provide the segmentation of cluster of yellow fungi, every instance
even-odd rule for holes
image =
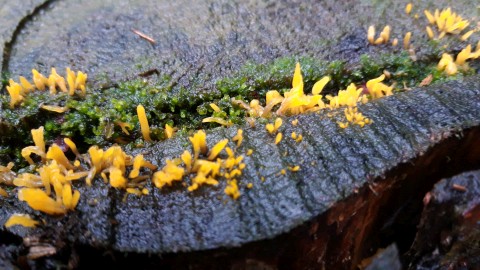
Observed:
[[[74,209],[78,203],[80,196],[79,191],[72,189],[72,182],[84,178],[88,186],[92,185],[92,181],[95,176],[100,175],[106,183],[110,183],[111,187],[125,189],[129,193],[137,194],[141,193],[148,194],[148,190],[143,187],[148,176],[140,175],[141,168],[147,168],[154,171],[157,167],[144,159],[142,155],[138,155],[133,158],[125,153],[120,146],[112,146],[105,150],[100,149],[96,146],[89,147],[88,154],[83,155],[79,153],[75,144],[68,138],[64,138],[64,142],[75,157],[72,163],[60,146],[54,143],[46,151],[44,139],[44,128],[32,129],[32,136],[35,145],[26,147],[22,150],[21,154],[31,165],[35,164],[31,155],[35,154],[42,163],[37,169],[37,174],[27,173],[20,174],[13,180],[13,184],[20,188],[18,192],[18,198],[26,202],[32,208],[48,214],[64,214],[68,211]],[[130,175],[126,176],[127,168],[130,169]],[[84,168],[87,164],[91,169]]]
[[[297,63],[293,77],[291,90],[287,91],[282,95],[276,90],[271,90],[266,93],[266,103],[263,107],[258,99],[254,99],[248,104],[244,101],[232,99],[233,103],[238,105],[246,110],[250,117],[260,117],[269,118],[274,111],[277,116],[291,115],[295,115],[327,109],[335,109],[343,107],[348,107],[345,111],[347,122],[338,122],[339,126],[343,128],[347,127],[348,123],[358,125],[362,127],[367,124],[371,123],[370,119],[366,118],[357,110],[349,110],[347,109],[356,107],[358,103],[366,103],[369,99],[367,95],[363,94],[364,88],[358,88],[352,83],[344,90],[340,90],[336,96],[328,95],[324,96],[327,101],[325,104],[323,97],[320,93],[330,80],[328,76],[322,78],[314,84],[311,95],[304,93],[304,84],[300,64]],[[367,90],[371,99],[392,95],[393,87],[385,85],[382,81],[385,79],[385,75],[381,75],[380,77],[367,81]],[[277,144],[281,139],[281,133],[278,133],[276,139]],[[272,134],[269,129],[271,129],[268,123],[267,130]],[[275,112],[273,108],[277,108]]]
[[[43,91],[47,89],[49,90],[50,94],[57,94],[57,87],[62,92],[67,93],[72,97],[76,92],[76,90],[80,90],[82,95],[86,95],[86,85],[87,75],[84,73],[79,71],[76,73],[68,68],[66,70],[66,79],[57,73],[55,68],[51,68],[51,74],[47,77],[44,76],[35,69],[32,70],[33,78],[33,83],[30,83],[25,77],[21,76],[19,78],[20,83],[15,82],[13,79],[9,79],[9,84],[6,88],[10,96],[10,106],[13,108],[24,100],[28,93],[35,91]],[[44,106],[44,109],[59,112],[64,112],[65,108],[53,106]]]
[[[74,142],[67,138],[63,140],[75,158],[72,162],[58,144],[51,144],[47,151],[44,140],[44,128],[32,129],[34,145],[26,147],[22,150],[22,155],[30,164],[35,165],[35,159],[40,162],[35,173],[13,174],[12,185],[19,187],[18,194],[19,200],[24,201],[33,209],[51,215],[61,215],[74,210],[80,200],[80,192],[73,189],[72,183],[83,178],[89,187],[95,177],[99,176],[113,188],[126,190],[127,194],[146,195],[150,192],[145,186],[150,179],[156,187],[161,189],[165,186],[172,186],[174,181],[182,181],[188,176],[191,183],[187,189],[191,192],[204,185],[218,185],[220,176],[228,181],[224,192],[236,200],[240,195],[238,180],[246,166],[243,162],[244,156],[237,154],[237,149],[241,146],[243,139],[243,132],[240,128],[232,139],[236,147],[232,148],[228,146],[229,139],[222,139],[209,149],[207,145],[206,134],[203,130],[197,131],[190,139],[192,146],[193,153],[187,150],[178,158],[166,161],[166,165],[161,170],[157,170],[157,166],[149,162],[140,154],[134,157],[126,154],[120,146],[115,145],[104,150],[92,145],[86,154],[80,154]],[[8,226],[18,225],[29,226],[34,226],[39,223],[31,219],[28,215],[15,214],[6,222]],[[7,167],[0,166],[0,176],[4,177],[14,167],[12,162]],[[6,191],[1,188],[0,195],[8,196]],[[153,175],[143,170],[156,171]]]
[[[452,10],[450,7],[442,10],[436,9],[433,13],[428,10],[424,10],[424,14],[428,22],[426,29],[427,36],[431,39],[441,39],[447,35],[454,35],[459,36],[461,41],[466,41],[478,30],[470,30],[466,31],[470,23],[468,20],[463,18]],[[454,58],[451,54],[445,53],[442,56],[438,64],[438,70],[443,71],[449,76],[455,75],[460,70],[464,71],[468,70],[467,60],[472,59],[476,59],[480,57],[480,41],[477,45],[475,50],[472,49],[472,45],[468,45]],[[375,39],[375,28],[373,25],[368,28],[367,35],[367,40],[373,45],[387,44],[390,36],[390,26],[385,26],[379,37]],[[407,32],[404,38],[404,48],[410,50],[414,49],[410,46],[411,32]],[[408,16],[411,12],[413,7],[413,3],[408,3],[405,8],[405,11]],[[398,40],[394,39],[391,44],[396,47]],[[414,16],[418,19],[418,13]],[[439,32],[436,36],[435,32]],[[437,29],[435,31],[432,27]]]
[[[450,34],[459,35],[469,26],[470,22],[454,12],[452,12],[451,8],[447,8],[440,11],[437,8],[433,14],[428,10],[424,10],[424,13],[430,25],[436,26],[439,33],[438,38],[439,39],[443,38],[446,34]],[[461,38],[462,41],[466,41],[474,32],[474,30],[470,30],[462,35]],[[429,38],[434,38],[434,34],[432,28],[429,26],[426,27]]]
[[[177,158],[173,160],[167,160],[165,166],[159,171],[154,174],[152,180],[156,187],[161,188],[165,186],[171,186],[176,181],[182,181],[186,175],[190,175],[191,183],[188,187],[188,191],[192,191],[196,190],[203,185],[211,185],[215,186],[219,184],[218,178],[223,176],[227,181],[227,186],[224,191],[228,195],[236,200],[240,195],[237,179],[242,175],[242,172],[246,165],[243,161],[244,155],[236,155],[236,150],[241,144],[243,140],[243,130],[239,129],[231,141],[236,142],[236,148],[233,149],[227,145],[230,140],[224,139],[219,141],[209,150],[207,146],[206,134],[202,129],[189,138],[193,149],[193,155],[190,151],[186,150]],[[219,156],[222,151],[226,151],[226,157],[222,158]]]
[[[375,45],[388,44],[390,39],[390,37],[391,27],[388,25],[384,27],[382,31],[377,38],[375,38],[376,30],[375,32],[375,27],[376,26],[370,25],[367,31],[367,39],[370,44]],[[404,37],[403,39],[403,43],[404,49],[411,49],[410,42],[411,37],[412,33],[411,32],[407,32]],[[391,43],[392,46],[396,47],[398,44],[398,38],[394,38]]]
[[[480,57],[480,41],[477,45],[475,51],[472,51],[472,47],[473,46],[469,45],[460,52],[459,52],[454,61],[453,55],[446,53],[442,54],[442,57],[439,62],[437,67],[439,71],[444,71],[448,75],[454,75],[459,71],[457,70],[462,70],[466,71],[469,67],[467,61],[467,60],[472,59],[476,59]]]

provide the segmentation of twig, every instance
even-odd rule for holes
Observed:
[[[146,40],[152,44],[155,44],[155,40],[154,39],[139,31],[134,29],[131,29],[131,31],[140,37]]]

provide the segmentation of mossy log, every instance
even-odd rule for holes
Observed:
[[[286,138],[278,146],[261,125],[254,128],[244,127],[245,142],[237,151],[254,150],[254,154],[245,157],[246,167],[240,181],[242,196],[237,200],[231,200],[223,194],[224,182],[215,188],[204,188],[190,193],[180,185],[160,190],[153,187],[149,196],[125,196],[125,192],[105,187],[98,178],[93,186],[77,185],[82,195],[77,210],[63,217],[39,216],[17,200],[14,195],[7,199],[0,210],[0,223],[14,212],[27,212],[44,220],[46,224],[35,229],[9,228],[1,233],[11,238],[36,239],[57,249],[57,255],[45,258],[53,260],[78,255],[80,265],[90,264],[82,256],[95,250],[116,254],[118,263],[127,259],[121,254],[130,254],[127,262],[168,264],[173,267],[221,267],[254,264],[264,264],[274,268],[289,266],[297,268],[325,266],[330,267],[352,268],[371,252],[366,248],[374,245],[375,234],[392,216],[386,212],[393,213],[403,206],[405,201],[423,195],[440,177],[478,166],[480,162],[480,151],[478,147],[480,112],[480,81],[473,79],[463,82],[454,82],[410,91],[359,106],[359,110],[374,121],[363,128],[357,126],[341,129],[337,124],[341,113],[330,117],[321,112],[289,118],[285,120],[299,119],[296,128],[288,120],[281,131],[287,135],[293,131],[303,134],[304,139],[300,144]],[[162,142],[138,151],[144,153],[146,158],[161,166],[166,159],[181,155],[187,138],[179,138]],[[206,139],[210,142],[235,135],[237,128],[220,128],[210,131]],[[301,171],[281,174],[281,170],[293,165],[300,165]],[[244,187],[250,181],[254,187],[249,190]],[[143,254],[153,255],[152,260],[142,261],[148,256]]]

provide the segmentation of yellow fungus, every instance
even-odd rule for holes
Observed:
[[[285,175],[286,174],[286,170],[284,169],[283,168],[280,172],[281,175]]]
[[[65,176],[65,180],[68,181],[77,180],[84,177],[88,176],[89,171],[85,171],[77,172],[69,171],[69,173]]]
[[[275,144],[277,144],[281,142],[283,136],[282,133],[277,133],[275,140]]]
[[[448,8],[441,11],[437,10],[436,9],[433,15],[430,11],[426,10],[424,12],[425,15],[430,24],[435,25],[440,33],[439,39],[448,34],[460,34],[470,23],[469,21],[464,19],[460,16],[454,12],[452,12],[451,8]],[[468,32],[464,35],[467,35],[465,41],[468,37]]]
[[[392,42],[392,46],[395,47],[398,45],[398,38],[394,38]]]
[[[247,186],[248,190],[249,189],[253,188],[253,183],[248,183]]]
[[[385,78],[385,74],[383,74],[377,78],[367,81],[366,86],[370,94],[373,99],[385,96],[389,96],[393,94],[392,92],[393,88],[392,86],[388,86],[382,83],[382,82]]]
[[[33,129],[31,130],[32,138],[36,147],[38,147],[41,151],[45,152],[46,147],[45,149],[44,134],[44,127],[42,126],[37,129]]]
[[[80,156],[80,153],[79,153],[77,148],[75,144],[72,140],[68,138],[64,138],[64,141],[65,143],[76,156]]]
[[[64,107],[52,105],[42,105],[40,108],[44,110],[51,111],[57,113],[63,113],[67,111],[69,109],[66,107]]]
[[[55,94],[57,93],[56,86],[56,76],[58,76],[58,74],[56,72],[55,68],[52,68],[51,73],[47,80],[47,86],[48,84],[50,94]]]
[[[267,124],[265,127],[267,131],[271,134],[275,133],[274,132],[274,125],[272,124]]]
[[[202,160],[200,159],[196,161],[192,170],[194,172],[200,173],[204,173],[206,177],[209,174],[213,176],[214,177],[219,174],[220,170],[220,163],[206,160]]]
[[[410,41],[412,34],[411,32],[407,32],[404,38],[403,45],[404,45],[404,49],[409,49],[410,47]]]
[[[34,87],[25,77],[21,76],[19,77],[20,83],[21,85],[25,93],[26,93],[30,92],[34,90]]]
[[[457,66],[453,60],[453,57],[449,54],[444,53],[437,66],[437,69],[441,71],[445,71],[446,74],[450,76],[456,74],[458,70]]]
[[[405,13],[408,15],[411,13],[413,5],[411,4],[413,3],[408,3],[405,8]]]
[[[244,156],[243,155],[241,156],[236,157],[235,161],[235,165],[236,165],[240,164],[243,160]]]
[[[278,116],[275,120],[274,125],[275,132],[276,131],[282,126],[283,120],[280,118]]]
[[[208,160],[214,160],[220,152],[224,149],[228,142],[228,139],[224,139],[220,141],[212,148],[208,157]]]
[[[266,125],[266,129],[270,134],[274,134],[281,126],[283,122],[281,118],[277,117],[274,122],[274,124],[268,124]]]
[[[216,112],[221,112],[221,110],[216,104],[212,103],[209,104],[212,109]]]
[[[130,194],[135,194],[133,195],[141,196],[143,195],[142,191],[139,190],[135,188],[126,188],[126,192]]]
[[[294,140],[298,143],[301,142],[303,139],[303,137],[300,133],[297,138]]]
[[[303,77],[301,73],[301,70],[300,63],[297,62],[296,65],[293,78],[292,81],[292,88],[301,87],[303,90]]]
[[[209,185],[214,185],[214,186],[218,185],[218,181],[213,178],[214,177],[209,176],[208,177],[206,173],[200,171],[197,174],[192,180],[192,185],[191,185],[186,189],[191,192],[197,189],[202,185],[206,184]]]
[[[46,156],[45,152],[40,149],[40,147],[34,146],[29,146],[24,148],[23,148],[21,152],[22,157],[26,159],[29,164],[32,165],[34,164],[33,160],[29,156],[33,153],[41,157],[43,161],[44,159],[45,161]]]
[[[296,172],[300,170],[300,166],[298,165],[294,166],[289,166],[288,169],[293,172]]]
[[[150,169],[152,170],[156,170],[157,168],[156,166],[145,160],[143,155],[140,154],[135,157],[133,163],[133,168],[129,175],[129,178],[135,178],[139,176],[140,171],[141,167],[145,167]]]
[[[374,45],[379,45],[384,43],[384,38],[382,37],[377,38],[374,42]]]
[[[35,87],[39,90],[44,90],[47,82],[47,79],[35,69],[32,69],[33,79],[33,80]]]
[[[433,39],[434,38],[434,34],[433,31],[430,26],[427,26],[426,29],[427,34],[430,39]]]
[[[191,172],[190,171],[192,167],[192,156],[190,152],[186,150],[182,153],[181,158],[181,159],[185,165],[187,170],[187,172]]]
[[[132,129],[132,125],[131,124],[126,122],[116,121],[115,124],[116,124],[123,130],[121,131],[127,135],[130,135],[129,130],[128,132],[127,128],[131,130]]]
[[[232,139],[235,143],[236,141],[236,146],[239,148],[243,141],[243,130],[238,128],[237,133]]]
[[[68,209],[73,209],[72,204],[73,197],[72,192],[71,186],[68,184],[64,185],[63,184],[62,195],[62,201],[64,206]]]
[[[428,10],[424,10],[424,13],[426,17],[430,24],[435,24],[435,18]]]
[[[291,121],[291,123],[293,126],[297,126],[298,122],[298,119],[295,119]]]
[[[253,149],[248,149],[246,155],[249,156],[253,154]]]
[[[74,169],[74,167],[70,162],[63,152],[61,148],[56,144],[52,144],[49,148],[48,153],[47,151],[46,158],[48,159],[55,160],[55,161],[63,166],[68,169]]]
[[[312,88],[312,94],[314,95],[318,95],[323,89],[330,80],[330,77],[326,76],[328,77],[323,77],[323,78],[316,82]]]
[[[209,122],[217,123],[221,125],[229,127],[230,126],[234,124],[229,120],[226,120],[222,118],[218,117],[207,117],[202,120],[202,123],[211,123]]]
[[[348,127],[349,125],[349,123],[347,122],[337,122],[340,128],[344,129]]]
[[[43,183],[41,177],[38,176],[33,174],[28,173],[24,173],[22,174],[21,174],[13,180],[13,185],[17,186],[18,187],[23,187],[38,188],[40,187],[49,185],[49,182],[45,183]]]
[[[174,180],[175,181],[181,181],[184,175],[185,171],[182,167],[177,166],[172,160],[167,160],[166,163],[167,163],[162,169],[162,170],[155,172],[152,178],[152,182],[154,183],[156,187],[161,189],[162,187],[166,185],[171,186]]]
[[[265,108],[261,106],[258,100],[254,99],[247,105],[239,101],[235,101],[246,109],[251,117],[267,117],[270,115],[270,111],[278,104],[280,105],[276,112],[277,115],[294,115],[302,113],[317,111],[326,107],[322,100],[322,96],[317,94],[305,95],[303,89],[303,77],[302,77],[299,63],[297,63],[292,81],[292,90],[285,92],[283,96],[275,90],[268,91],[266,95],[266,103]],[[325,85],[330,80],[328,77],[324,77],[315,84],[313,91],[313,93],[320,93]],[[269,123],[266,127],[269,132],[274,133],[274,128]]]
[[[207,152],[206,137],[206,133],[202,130],[198,130],[193,136],[194,137],[189,137],[190,142],[191,141],[193,149],[195,159],[197,159],[200,154],[201,154],[205,155]]]
[[[373,45],[375,41],[374,38],[375,40],[375,28],[372,24],[371,26],[369,26],[367,34],[367,38],[369,42],[369,43]]]
[[[386,25],[380,34],[380,36],[383,40],[383,43],[387,43],[389,41],[391,28],[390,27],[388,24],[387,27]]]
[[[462,35],[460,39],[463,41],[466,41],[474,32],[475,31],[471,30]]]
[[[385,26],[377,39],[375,39],[375,28],[372,24],[368,29],[367,34],[367,38],[369,43],[373,45],[387,44],[390,39],[390,33],[391,29],[390,25],[387,25]]]
[[[104,181],[104,183],[108,183],[108,178],[105,172],[101,172],[101,174],[100,174],[102,178]]]
[[[469,58],[470,58],[471,54],[471,45],[469,45],[461,51],[457,56],[455,62],[455,64],[460,66],[464,65]]]
[[[90,156],[91,166],[96,168],[95,174],[96,173],[100,172],[103,168],[102,167],[104,152],[103,150],[98,148],[98,146],[93,146],[89,148],[88,152]]]
[[[166,136],[168,139],[172,138],[175,132],[174,128],[168,124],[165,124],[165,132]]]
[[[53,215],[64,214],[66,213],[66,209],[61,202],[56,201],[48,196],[44,191],[39,189],[33,188],[23,188],[18,191],[18,198],[22,201],[26,201],[29,206],[33,209],[49,214]]]
[[[230,177],[232,177],[232,178],[237,176],[241,176],[242,174],[241,170],[237,169],[235,169],[230,172]]]
[[[224,191],[227,195],[231,197],[235,200],[239,198],[240,197],[240,193],[238,187],[237,180],[235,179],[230,181],[229,181]]]
[[[344,110],[345,117],[349,123],[355,124],[360,126],[361,127],[362,127],[367,124],[371,124],[371,120],[365,117],[362,113],[358,112],[358,110],[355,106],[355,108],[351,107],[349,107]],[[340,123],[338,123],[341,128],[345,128],[349,126],[344,123],[338,122]]]
[[[42,167],[38,169],[38,171],[40,176],[40,180],[42,183],[45,189],[46,194],[49,195],[51,194],[51,186],[50,179],[53,174],[51,174],[51,170],[50,168],[46,166],[42,166]]]
[[[16,104],[18,104],[22,102],[24,98],[21,94],[22,88],[23,90],[22,86],[16,83],[12,82],[10,82],[10,85],[6,87],[7,90],[10,96],[10,107],[13,108],[14,108]]]
[[[225,150],[227,153],[228,157],[232,158],[234,157],[234,153],[232,149],[230,147],[226,147]]]
[[[328,105],[331,109],[338,108],[341,106],[356,106],[357,102],[364,102],[368,99],[366,97],[363,93],[362,95],[363,89],[361,88],[357,88],[352,82],[347,88],[346,90],[341,90],[339,91],[337,96],[333,96],[327,95],[326,97],[329,101],[329,105]]]
[[[142,134],[145,141],[152,142],[152,140],[150,137],[150,129],[145,111],[145,109],[141,104],[137,106],[137,113],[139,120]]]
[[[34,227],[39,224],[39,222],[33,219],[28,215],[24,214],[14,214],[9,217],[9,219],[5,222],[4,226],[7,228],[17,225],[19,225],[25,227]]]
[[[78,71],[77,74],[75,83],[75,87],[76,89],[80,89],[85,96],[86,92],[86,81],[88,77],[85,73]]]
[[[143,188],[141,191],[143,195],[148,195],[149,194],[149,190],[147,188]]]
[[[55,80],[55,84],[58,85],[58,86],[62,92],[68,92],[68,90],[66,84],[65,79],[58,74],[55,69],[56,68],[52,68],[51,75],[52,76],[54,76]]]
[[[76,87],[75,83],[76,79],[75,73],[68,68],[66,70],[67,82],[69,91],[69,95],[72,96],[74,95]]]
[[[67,92],[67,90],[71,92],[72,81],[71,76],[71,71],[67,67],[67,81],[69,89],[68,90],[64,78],[57,73],[55,68],[52,68],[51,73],[48,78],[46,78],[36,70],[32,68],[33,80],[33,84],[28,81],[25,77],[21,76],[19,77],[20,81],[20,84],[10,79],[7,88],[11,99],[10,104],[12,108],[23,101],[26,95],[36,89],[40,90],[44,90],[46,86],[48,86],[51,94],[55,94],[57,90],[56,89],[57,85],[62,92]],[[61,107],[44,105],[40,108],[57,112],[61,112]],[[84,77],[82,78],[86,80],[86,74],[82,73]],[[84,90],[84,81],[82,88]]]
[[[126,186],[127,180],[123,175],[123,173],[121,169],[112,166],[109,170],[109,175],[110,185],[115,188],[123,188]]]
[[[0,186],[0,196],[4,197],[8,197],[8,193],[2,188]]]

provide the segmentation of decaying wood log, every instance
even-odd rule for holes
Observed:
[[[77,210],[64,217],[41,216],[46,224],[35,229],[12,228],[3,230],[2,234],[20,238],[35,237],[58,249],[56,256],[39,259],[36,263],[41,264],[49,260],[66,260],[87,255],[105,259],[101,254],[108,252],[114,256],[117,263],[125,263],[125,253],[131,265],[167,265],[174,267],[211,268],[263,266],[273,268],[339,267],[346,269],[353,268],[379,244],[375,235],[391,222],[408,201],[423,196],[438,179],[480,165],[479,135],[480,107],[480,80],[471,79],[464,82],[453,82],[414,90],[378,100],[359,106],[360,111],[373,120],[373,124],[361,128],[357,126],[341,129],[337,124],[340,114],[330,117],[325,113],[300,115],[285,120],[298,119],[299,124],[295,127],[287,120],[281,131],[288,135],[293,131],[304,135],[304,139],[300,144],[286,139],[277,145],[261,125],[254,128],[244,127],[245,140],[239,151],[255,150],[253,155],[245,157],[246,168],[239,184],[253,183],[253,189],[241,188],[242,196],[237,200],[231,200],[222,193],[226,183],[221,183],[218,188],[203,188],[192,193],[180,186],[160,190],[153,187],[150,195],[141,197],[129,196],[125,199],[123,192],[105,187],[98,180],[92,187],[78,186],[82,195]],[[166,158],[173,158],[183,153],[186,136],[158,143],[149,149],[140,149],[146,158],[163,167]],[[13,212],[29,212],[35,214],[11,196],[0,210],[0,223]],[[236,127],[212,130],[206,138],[210,142],[235,136]],[[281,174],[281,170],[293,165],[300,165],[301,171]],[[80,259],[80,266],[87,266],[93,262]]]

